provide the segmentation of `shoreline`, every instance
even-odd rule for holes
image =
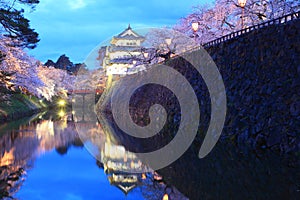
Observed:
[[[4,101],[0,102],[0,122],[8,122],[19,119],[24,117],[28,117],[32,115],[47,109],[52,105],[48,102],[37,98],[38,97],[31,96],[31,97],[27,95],[18,93],[13,93],[11,96],[9,101]]]

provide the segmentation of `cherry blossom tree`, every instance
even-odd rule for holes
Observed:
[[[65,70],[55,68],[50,66],[51,67],[45,67],[47,66],[40,65],[38,68],[38,74],[39,78],[43,81],[44,85],[44,87],[39,88],[39,92],[48,100],[50,100],[54,96],[61,96],[65,98],[67,98],[67,94],[68,92],[73,90],[74,88],[75,76],[71,75]]]
[[[27,92],[39,97],[41,96],[37,89],[44,86],[43,82],[39,78],[37,74],[37,61],[33,58],[27,55],[22,49],[18,47],[14,47],[9,45],[10,40],[4,37],[0,39],[0,52],[4,52],[5,56],[0,65],[0,70],[8,73],[12,74],[12,82],[15,88],[17,88],[21,91],[25,93]]]
[[[95,90],[104,87],[105,83],[105,78],[104,80],[105,73],[103,69],[101,68],[97,69],[89,70],[85,68],[81,68],[78,72],[76,78],[75,84],[74,85],[74,89],[77,90],[83,90],[81,89],[88,90]]]
[[[192,13],[188,14],[185,18],[180,19],[179,23],[175,25],[174,29],[183,33],[191,37],[196,37],[200,45],[235,31],[242,29],[242,20],[244,23],[244,27],[248,27],[269,20],[280,17],[293,12],[300,10],[300,1],[286,0],[248,0],[244,8],[244,14],[242,14],[243,10],[239,4],[237,0],[216,0],[214,5],[200,5],[195,7]],[[193,22],[199,22],[199,30],[194,34],[191,27]]]
[[[61,96],[67,96],[68,91],[72,90],[74,84],[75,76],[68,74],[67,71],[61,69],[57,69],[53,67],[46,67],[42,65],[40,61],[37,60],[30,56],[22,49],[18,47],[14,47],[10,45],[10,39],[3,36],[0,40],[0,51],[5,55],[2,59],[0,64],[1,80],[7,81],[3,83],[3,87],[5,86],[7,90],[20,91],[18,92],[27,93],[36,96],[40,98],[43,97],[50,101],[53,96],[63,95]]]

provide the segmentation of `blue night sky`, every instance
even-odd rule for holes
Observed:
[[[176,1],[166,0],[137,1],[133,0],[41,0],[40,4],[38,4],[35,11],[24,14],[31,22],[31,26],[39,33],[41,41],[39,43],[37,48],[28,52],[44,63],[48,59],[57,60],[60,55],[65,54],[70,57],[71,61],[75,62],[83,62],[89,53],[95,47],[100,43],[123,31],[130,23],[132,28],[167,27],[171,27],[178,22],[180,18],[185,16],[192,11],[193,6],[212,1],[210,0],[180,0]]]

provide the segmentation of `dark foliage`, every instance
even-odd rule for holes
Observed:
[[[47,60],[47,62],[43,65],[50,67],[54,67],[58,69],[66,70],[69,74],[73,74],[76,75],[80,68],[84,68],[87,66],[83,65],[85,64],[79,63],[74,64],[74,63],[70,61],[69,57],[64,54],[60,56],[56,62],[55,62],[51,60]]]
[[[37,44],[39,41],[38,34],[34,29],[30,28],[29,20],[27,19],[23,16],[24,10],[22,9],[18,10],[14,8],[16,0],[11,3],[3,2],[0,4],[2,8],[0,8],[0,23],[3,28],[2,34],[12,39],[12,45],[31,49],[35,48]],[[20,0],[16,2],[18,2],[22,4],[25,4],[34,8],[34,6],[40,1],[36,0]]]

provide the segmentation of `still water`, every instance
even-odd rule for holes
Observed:
[[[92,131],[86,133],[86,138],[80,138],[77,133],[76,126],[71,120],[69,115],[58,119],[44,113],[32,117],[23,119],[10,123],[2,124],[0,127],[1,138],[0,136],[1,151],[0,170],[0,193],[1,199],[10,199],[12,198],[29,200],[42,199],[64,199],[68,200],[91,199],[161,199],[170,190],[174,191],[173,198],[186,199],[184,195],[180,194],[176,189],[165,185],[161,176],[154,172],[140,173],[131,173],[113,172],[106,163],[119,160],[123,160],[123,164],[126,163],[123,158],[132,156],[123,146],[110,142],[106,141],[106,137],[99,125],[93,124],[90,129]],[[92,156],[90,152],[93,146],[103,154],[101,159],[99,154],[99,160]],[[109,154],[109,150],[114,153],[119,153],[116,158]],[[94,125],[97,125],[97,137],[94,137],[95,132],[93,129]],[[130,164],[133,165],[136,160],[132,159]],[[85,148],[84,143],[91,148]],[[84,127],[90,126],[85,124]]]
[[[0,198],[5,199],[28,199],[32,200],[55,199],[71,200],[90,199],[151,199],[155,200],[164,199],[281,199],[299,199],[300,193],[300,175],[296,157],[281,156],[271,152],[253,152],[247,148],[242,148],[234,144],[220,142],[208,157],[201,160],[197,158],[197,148],[192,147],[177,161],[171,165],[155,172],[148,168],[131,152],[126,149],[113,133],[108,132],[107,124],[96,123],[76,125],[70,115],[58,117],[45,113],[41,113],[30,118],[25,118],[14,122],[1,124],[0,129]],[[85,130],[84,135],[78,135],[79,128]]]

